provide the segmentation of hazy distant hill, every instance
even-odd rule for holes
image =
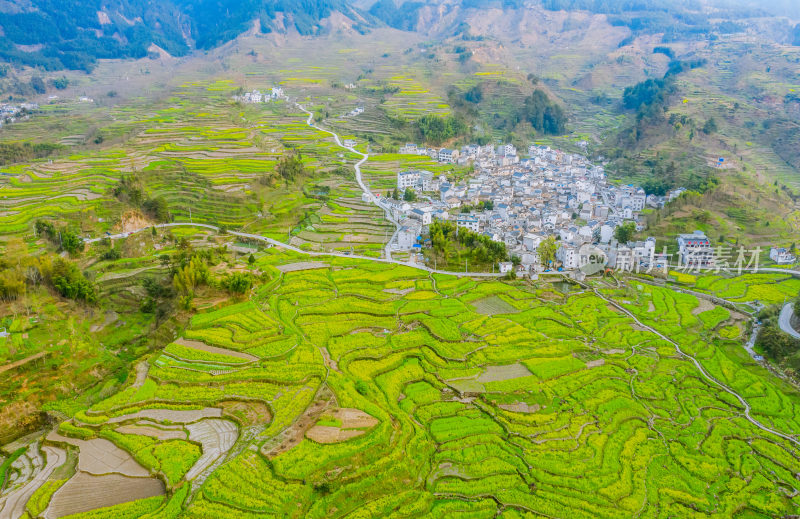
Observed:
[[[501,9],[507,11],[524,8],[539,7],[549,11],[585,11],[590,13],[606,15],[612,25],[629,28],[633,36],[641,34],[661,34],[664,42],[692,39],[706,39],[714,35],[742,32],[747,28],[745,20],[755,18],[781,17],[800,18],[800,2],[779,0],[767,3],[755,0],[529,0],[377,0],[373,2],[363,1],[358,4],[368,8],[370,14],[390,26],[402,30],[425,30],[431,27],[441,27],[440,22],[446,20],[449,28],[457,27],[469,11],[477,9]],[[780,21],[782,28],[778,32],[778,39],[790,44],[794,39],[792,32],[794,23],[784,19]]]

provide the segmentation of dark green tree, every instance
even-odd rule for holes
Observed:
[[[625,244],[631,241],[636,231],[636,227],[635,223],[629,221],[615,228],[614,235],[617,240],[620,244]]]

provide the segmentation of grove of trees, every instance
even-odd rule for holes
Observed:
[[[505,243],[493,241],[489,237],[482,234],[472,232],[464,228],[458,228],[451,222],[432,222],[429,228],[432,250],[437,260],[441,260],[443,264],[460,264],[464,260],[477,267],[486,267],[508,259],[508,255]]]
[[[521,118],[528,121],[536,131],[546,134],[555,135],[565,134],[566,130],[567,117],[562,107],[558,104],[550,99],[544,91],[537,89],[525,100],[521,113]]]
[[[20,239],[10,239],[5,245],[0,256],[0,301],[12,301],[26,295],[29,289],[34,289],[42,285],[56,292],[63,297],[93,304],[96,300],[96,291],[93,283],[87,279],[75,263],[63,258],[47,253],[34,256],[28,254],[27,247]]]
[[[614,229],[614,236],[620,244],[625,244],[631,241],[636,231],[636,226],[634,222],[628,221]]]
[[[441,117],[432,114],[428,114],[417,120],[416,125],[422,141],[435,145],[439,145],[448,140],[463,135],[467,132],[467,126],[465,122],[459,118],[454,116]]]
[[[303,162],[302,155],[298,152],[290,152],[283,155],[276,166],[276,171],[283,180],[290,182],[305,175],[306,171]]]

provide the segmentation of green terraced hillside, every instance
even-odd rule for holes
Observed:
[[[76,478],[92,464],[88,452],[119,452],[163,485],[138,500],[69,517],[184,517],[188,518],[267,517],[777,517],[800,512],[798,440],[781,437],[798,431],[800,394],[753,362],[728,331],[745,323],[742,313],[638,280],[554,288],[552,283],[484,281],[427,273],[407,267],[338,258],[308,258],[270,248],[256,261],[262,280],[246,300],[195,314],[184,331],[165,349],[146,358],[124,389],[88,407],[60,405],[70,416],[43,444],[78,453]],[[39,491],[29,510],[77,510],[70,500],[70,482],[54,481]],[[703,287],[734,298],[743,295],[737,287],[703,282]],[[750,293],[764,280],[748,277],[736,282]],[[735,392],[750,405],[750,422]],[[701,364],[677,353],[675,344]]]

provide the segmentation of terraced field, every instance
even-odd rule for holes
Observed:
[[[361,203],[360,192],[349,167],[358,157],[339,148],[330,136],[305,125],[306,115],[289,102],[281,101],[256,106],[234,104],[230,99],[238,87],[229,80],[188,82],[175,89],[172,96],[162,102],[114,108],[111,115],[117,121],[106,131],[126,135],[124,146],[72,155],[61,159],[11,166],[0,170],[0,227],[5,234],[32,237],[34,220],[47,219],[77,224],[82,235],[96,236],[108,231],[125,231],[149,222],[130,217],[132,208],[118,199],[113,191],[123,177],[136,175],[143,185],[144,197],[165,199],[171,219],[218,224],[265,234],[316,250],[352,250],[376,254],[392,229],[379,210]],[[302,154],[307,176],[288,182],[274,171],[277,162],[290,149]]]
[[[696,275],[677,272],[673,272],[671,277],[680,284],[700,292],[704,292],[737,303],[757,301],[765,305],[782,303],[795,297],[800,291],[800,281],[789,274],[771,273],[764,272],[760,273],[744,274],[739,276],[707,275]]]
[[[149,358],[149,370],[120,392],[87,408],[78,408],[45,443],[81,447],[75,479],[90,470],[104,472],[89,456],[93,449],[116,449],[126,453],[128,470],[142,470],[164,483],[163,493],[74,517],[311,517],[776,517],[800,512],[796,474],[800,471],[798,444],[758,428],[744,417],[741,404],[650,328],[679,343],[717,381],[747,399],[754,420],[790,436],[800,429],[797,393],[751,361],[737,340],[725,338],[729,327],[744,318],[696,297],[632,280],[617,287],[595,281],[592,288],[555,289],[551,283],[483,281],[429,274],[407,267],[332,257],[315,263],[297,255],[271,249],[260,255],[256,265],[266,275],[248,300],[194,315],[178,341]],[[66,501],[71,479],[54,493],[48,510]],[[47,510],[47,495],[36,499],[35,510]],[[628,309],[638,322],[604,300]]]

